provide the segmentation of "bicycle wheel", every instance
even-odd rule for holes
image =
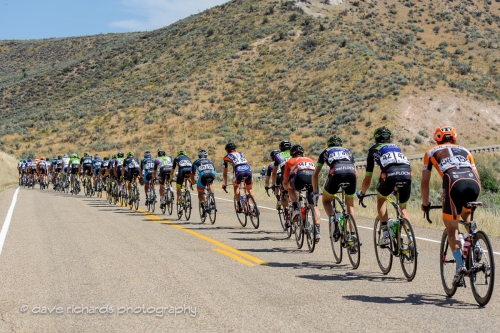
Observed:
[[[155,209],[156,198],[155,198],[153,190],[152,190],[150,186],[149,191],[149,203],[148,210],[152,213],[154,213]]]
[[[300,213],[296,221],[291,222],[296,227],[294,228],[295,234],[295,238],[298,249],[301,249],[303,246],[305,236],[304,233],[304,222],[302,218],[302,214]],[[303,206],[303,202],[301,197],[299,200],[298,207],[299,205],[299,211]]]
[[[375,220],[373,232],[373,237],[375,253],[376,255],[378,264],[383,274],[385,275],[389,273],[391,269],[393,260],[393,255],[389,245],[379,246],[378,243],[382,232],[380,228],[380,222],[378,216]]]
[[[338,264],[342,262],[343,252],[342,241],[343,243],[343,233],[342,231],[340,237],[336,242],[333,235],[335,230],[334,222],[332,221],[333,222],[329,222],[329,236],[333,253],[336,263]],[[336,216],[335,212],[333,216]]]
[[[490,241],[487,235],[482,231],[478,231],[473,239],[468,257],[469,266],[472,270],[470,277],[473,295],[477,303],[482,306],[486,305],[489,302],[493,292],[495,272],[494,255]]]
[[[291,221],[291,217],[289,213],[285,213],[284,211],[285,220],[285,224],[286,223],[290,226],[286,227],[287,237],[287,238],[291,238],[291,236],[294,232],[293,225]]]
[[[400,233],[399,235],[400,239],[400,261],[403,272],[408,281],[412,281],[416,275],[417,269],[417,260],[418,256],[417,247],[416,241],[413,229],[411,223],[407,219],[403,218],[399,221],[400,225],[398,228]]]
[[[347,237],[344,241],[346,246],[346,250],[348,255],[349,260],[354,269],[358,269],[360,262],[360,246],[359,235],[356,223],[353,217],[348,214],[345,218],[344,226],[345,226],[347,233]]]
[[[452,251],[448,245],[448,235],[446,230],[444,230],[441,241],[440,248],[440,271],[442,284],[445,292],[448,297],[452,297],[455,293],[457,289],[457,286],[454,286],[453,283],[454,276],[456,272],[456,266],[454,257]]]
[[[169,189],[167,189],[166,192],[166,204],[168,211],[169,215],[172,215],[174,201],[173,192]]]
[[[242,207],[241,206],[242,210],[240,213],[238,210],[238,204],[236,200],[237,199],[233,199],[235,211],[240,224],[244,227],[247,225],[247,216],[244,211],[244,208]]]
[[[286,225],[285,214],[283,209],[280,208],[278,209],[277,210],[279,218],[283,231],[286,231]]]
[[[315,242],[316,232],[315,224],[316,220],[315,219],[313,206],[306,205],[308,206],[305,207],[307,210],[304,222],[304,231],[307,239],[307,243],[308,247],[310,253],[314,252],[316,241]]]
[[[208,210],[209,217],[211,224],[214,224],[216,220],[217,209],[216,206],[215,198],[213,193],[210,193],[209,197],[208,198],[208,202],[209,212]]]
[[[177,216],[179,220],[182,218],[183,210],[183,205],[182,207],[181,202],[179,198],[178,199],[176,203],[176,206]]]
[[[247,196],[248,214],[250,218],[250,220],[255,229],[259,229],[260,220],[258,207],[253,197],[249,194]]]
[[[184,215],[187,221],[190,219],[192,207],[191,197],[190,192],[186,190],[185,199],[184,211]]]
[[[206,215],[208,211],[208,207],[207,210],[207,212],[205,212],[204,206],[208,204],[209,203],[205,202],[203,204],[203,207],[200,203],[199,206],[199,211],[201,223],[204,223],[206,219]]]

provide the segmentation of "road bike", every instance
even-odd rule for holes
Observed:
[[[134,178],[131,185],[131,190],[129,200],[128,202],[130,209],[135,208],[135,210],[138,210],[140,199],[140,193]]]
[[[147,207],[149,212],[154,213],[155,209],[155,205],[157,201],[155,191],[153,187],[155,180],[156,179],[151,179],[149,184],[147,194],[147,198],[145,201],[145,203]]]
[[[277,202],[276,204],[276,208],[281,225],[284,231],[286,232],[288,228],[286,225],[286,213],[285,209],[283,209],[280,198],[280,195],[276,195]],[[281,187],[276,185],[274,185],[270,187],[265,187],[266,193],[270,198],[269,190],[270,188],[273,192],[277,189],[281,189]],[[292,236],[291,235],[291,231],[289,236],[288,234],[288,237]]]
[[[292,220],[292,227],[295,233],[295,237],[298,249],[300,249],[303,247],[304,239],[307,238],[307,243],[310,254],[314,251],[316,242],[316,229],[315,227],[316,221],[314,213],[314,205],[309,204],[307,199],[303,192],[306,191],[306,193],[312,190],[312,184],[306,184],[304,188],[299,191],[298,207],[300,213],[295,220]],[[289,212],[293,212],[293,207],[289,207]]]
[[[78,177],[76,175],[72,175],[74,184],[72,188],[71,193],[74,195],[78,195],[80,192],[81,191],[80,184]]]
[[[173,215],[172,214],[174,202],[174,194],[170,183],[167,182],[167,185],[165,186],[163,198],[164,198],[164,203],[162,207],[161,207],[163,215],[168,210],[169,215]]]
[[[490,301],[494,287],[495,274],[494,253],[489,238],[485,232],[478,229],[477,221],[474,220],[474,213],[477,208],[483,206],[482,202],[467,202],[466,207],[471,210],[471,221],[467,222],[459,219],[459,234],[461,241],[461,248],[465,264],[467,270],[457,285],[452,284],[456,270],[456,261],[448,242],[448,234],[446,228],[443,232],[440,247],[440,271],[442,284],[445,292],[448,297],[452,297],[455,293],[458,287],[466,287],[465,276],[469,277],[474,298],[479,305],[484,306]],[[428,222],[432,223],[429,217],[429,209],[435,209],[442,208],[442,206],[431,206],[424,214]],[[462,226],[463,231],[460,230],[460,226]]]
[[[358,269],[360,262],[360,248],[362,244],[360,241],[357,225],[354,218],[348,212],[345,203],[345,189],[350,186],[350,183],[339,183],[340,191],[334,195],[334,199],[332,203],[334,213],[332,221],[329,221],[329,234],[332,250],[337,264],[342,263],[343,253],[343,249],[345,248],[353,269]],[[340,233],[339,237],[335,240],[335,224],[338,223]]]
[[[259,216],[260,214],[256,203],[253,197],[249,192],[246,186],[246,182],[247,177],[243,177],[239,185],[240,193],[240,197],[238,201],[235,197],[234,200],[234,206],[237,217],[241,225],[244,227],[247,225],[247,218],[249,217],[251,222],[255,229],[259,228],[260,219]],[[232,186],[235,184],[228,184],[226,186]],[[225,187],[224,192],[228,193]]]
[[[208,180],[204,190],[203,196],[203,200],[199,207],[200,218],[202,223],[206,222],[205,221],[207,216],[209,217],[211,224],[214,224],[216,220],[216,215],[217,211],[215,199],[214,194],[210,191],[210,187],[211,187],[213,182],[212,180]]]
[[[412,281],[416,275],[417,267],[417,259],[418,255],[415,235],[410,221],[402,216],[402,212],[399,203],[399,189],[409,185],[405,182],[396,182],[393,194],[397,198],[395,200],[388,196],[386,199],[394,208],[396,212],[396,218],[391,225],[387,226],[390,237],[390,242],[386,245],[379,245],[380,238],[382,233],[381,225],[378,216],[375,220],[373,232],[373,237],[375,252],[378,264],[384,276],[389,273],[391,269],[394,256],[399,257],[401,266],[404,274],[408,281]],[[360,204],[365,208],[363,201],[363,197],[374,196],[378,194],[365,194],[360,200]]]
[[[98,173],[96,179],[96,186],[95,184],[96,192],[95,190],[97,197],[102,198],[103,186],[102,177],[100,173]]]
[[[83,181],[82,185],[83,185],[85,197],[86,196],[92,197],[94,194],[95,193],[92,187],[91,180],[90,182],[90,177],[87,175],[84,176]]]
[[[187,187],[187,183],[190,182],[188,178],[187,177],[184,181],[184,187],[182,182],[181,184],[181,196],[177,201],[176,208],[177,206],[177,213],[178,219],[181,219],[183,214],[184,214],[186,221],[190,219],[192,207],[192,204],[190,192]]]

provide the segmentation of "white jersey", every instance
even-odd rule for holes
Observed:
[[[67,168],[69,164],[70,158],[68,157],[63,157],[62,160],[63,164],[63,168]]]

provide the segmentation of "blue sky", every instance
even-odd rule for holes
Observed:
[[[44,0],[0,0],[0,40],[13,39],[32,39],[92,35],[102,33],[139,31],[152,30],[166,26],[188,16],[226,2],[228,0]]]

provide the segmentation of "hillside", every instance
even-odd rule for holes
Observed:
[[[326,137],[333,133],[339,133],[359,158],[370,144],[371,132],[382,123],[388,125],[408,152],[421,152],[427,147],[436,124],[451,122],[459,129],[461,143],[469,145],[492,144],[497,142],[500,123],[500,75],[498,71],[500,31],[500,2],[485,0],[428,1],[360,1],[320,0],[304,1],[234,0],[161,29],[149,32],[24,41],[0,41],[0,148],[16,155],[74,150],[100,152],[154,149],[161,147],[170,151],[183,148],[193,155],[202,146],[218,159],[222,156],[224,143],[234,139],[255,164],[267,159],[268,151],[285,137],[301,143],[314,155],[321,151]]]

